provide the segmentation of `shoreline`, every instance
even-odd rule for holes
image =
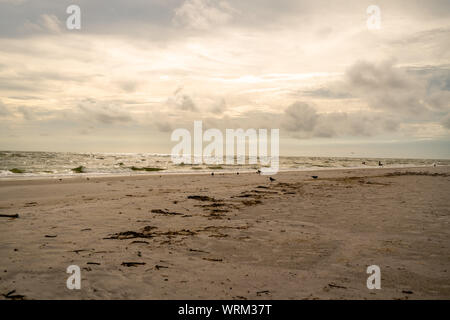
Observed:
[[[211,175],[212,171],[216,175],[234,175],[238,172],[243,175],[250,174],[254,174],[256,170],[220,170],[198,171],[186,172],[166,171],[135,173],[125,173],[121,174],[109,173],[81,173],[66,175],[67,174],[43,176],[42,175],[30,176],[10,176],[0,177],[0,183],[10,181],[26,181],[45,180],[52,181],[62,179],[94,179],[125,178],[140,177],[163,176],[170,176],[177,175],[182,176]],[[439,165],[435,167],[428,165],[419,166],[415,165],[410,166],[406,165],[397,166],[393,165],[393,166],[372,167],[368,166],[362,167],[325,167],[279,170],[277,174],[267,175],[261,175],[264,176],[275,176],[282,173],[309,172],[322,172],[340,170],[370,170],[393,169],[397,170],[404,169],[408,169],[441,168],[450,167],[450,165]]]

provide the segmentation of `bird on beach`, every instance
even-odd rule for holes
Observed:
[[[269,177],[270,182],[276,181],[277,180],[271,177]]]
[[[261,174],[261,170],[258,169],[257,172],[257,174]]]
[[[378,164],[379,166],[383,166],[383,165],[380,160]]]
[[[313,179],[317,179],[319,177],[317,176],[312,176]]]
[[[239,172],[235,173],[238,175],[239,175]]]
[[[211,175],[214,176],[214,172],[211,172]]]

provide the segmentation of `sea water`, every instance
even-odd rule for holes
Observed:
[[[123,175],[189,173],[230,172],[254,172],[261,167],[257,164],[251,164],[233,165],[219,164],[215,165],[201,164],[174,164],[171,160],[171,154],[139,153],[84,153],[0,151],[0,179],[11,178],[36,177],[55,177],[66,176]],[[422,159],[401,159],[367,158],[321,157],[279,157],[280,171],[331,169],[336,168],[353,168],[378,167],[380,160],[384,167],[398,168],[403,167],[417,167],[439,165],[450,165],[450,160]]]

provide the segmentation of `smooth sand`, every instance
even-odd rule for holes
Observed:
[[[27,299],[324,299],[450,299],[450,167],[430,168],[342,170],[279,173],[273,183],[267,177],[255,174],[225,175],[180,175],[101,178],[84,178],[24,181],[0,181],[0,214],[19,214],[19,218],[0,217],[0,294],[22,295]],[[368,290],[366,286],[366,267],[374,264],[381,267],[382,290]],[[66,268],[73,264],[81,266],[82,290],[68,290]],[[206,199],[187,199],[195,195],[212,197],[216,200]],[[127,267],[122,262],[146,263]],[[409,172],[413,174],[388,176],[395,172]],[[318,175],[319,179],[313,180],[310,175]]]

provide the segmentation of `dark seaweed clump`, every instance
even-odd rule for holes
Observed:
[[[13,173],[19,174],[21,173],[25,173],[25,171],[17,168],[13,168],[13,169],[8,170]]]
[[[73,172],[78,173],[83,173],[85,168],[82,166],[81,166],[71,169]]]
[[[147,167],[143,167],[141,168],[133,166],[132,165],[131,170],[136,171],[157,171],[166,170],[162,168]]]

